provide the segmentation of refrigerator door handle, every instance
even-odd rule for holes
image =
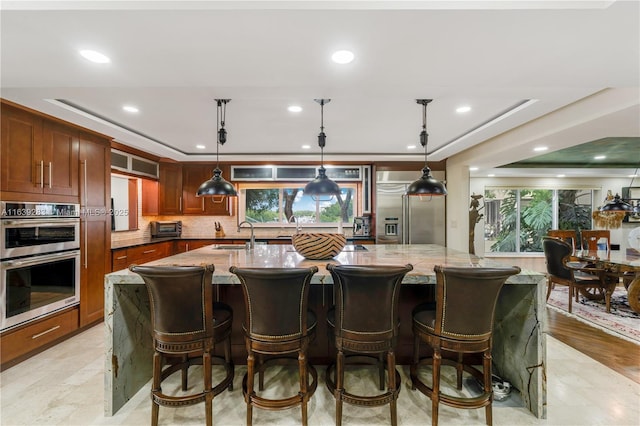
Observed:
[[[401,244],[411,244],[409,231],[411,227],[409,209],[409,196],[403,193],[402,198],[402,210],[401,233]]]

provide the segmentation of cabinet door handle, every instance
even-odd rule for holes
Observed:
[[[83,186],[84,200],[83,200],[85,207],[88,203],[87,196],[87,162],[88,161],[84,160],[82,161],[83,165],[83,180],[84,178]]]
[[[189,245],[187,242],[186,247],[186,251],[189,251]]]
[[[116,260],[120,260],[128,258],[127,257],[127,255],[122,255],[124,256],[120,256],[116,258]]]
[[[202,197],[202,210],[204,213],[205,209],[205,197]]]
[[[48,185],[51,190],[52,187],[52,162],[49,162],[49,183]]]
[[[182,198],[180,195],[179,200],[179,212],[182,212]]]
[[[44,163],[41,159],[40,164],[40,187],[43,188],[44,188]]]
[[[88,223],[85,219],[84,224],[84,268],[87,269],[88,267]]]
[[[149,250],[143,251],[143,254],[147,254],[152,253],[156,251],[156,249],[151,249],[153,250]]]
[[[49,329],[37,334],[33,335],[32,334],[32,339],[36,339],[56,330],[60,328],[62,326],[58,325],[53,327],[52,327]]]

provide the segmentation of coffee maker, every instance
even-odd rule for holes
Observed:
[[[366,237],[370,236],[370,216],[362,216],[360,217],[354,217],[353,230],[353,236],[357,236]]]

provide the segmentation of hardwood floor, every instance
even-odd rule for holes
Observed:
[[[557,312],[551,309],[546,309],[547,332],[553,337],[634,381],[640,384],[640,346],[627,340],[616,337],[601,330],[590,326],[580,321]]]
[[[640,346],[624,339],[619,338],[571,317],[562,314],[550,309],[546,309],[547,332],[553,337],[634,381],[640,384]],[[545,261],[543,257],[510,257],[508,258],[495,258],[495,260],[508,264],[517,265],[524,269],[528,269],[546,273]]]

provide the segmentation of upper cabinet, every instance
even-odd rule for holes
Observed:
[[[31,194],[44,194],[68,196],[77,199],[79,192],[78,172],[79,142],[78,132],[75,128],[51,121],[3,103],[2,108],[2,142],[1,146],[2,162],[1,189],[8,192]]]
[[[228,196],[208,197],[197,197],[196,192],[201,184],[212,177],[214,164],[191,164],[187,163],[181,164],[165,162],[161,162],[159,180],[157,185],[158,201],[157,215],[207,215],[228,216],[232,215],[233,200]],[[153,200],[149,198],[153,192],[154,187],[151,182],[145,186],[143,181],[143,214],[153,214],[155,204]],[[229,165],[219,165],[224,175],[229,173]]]

